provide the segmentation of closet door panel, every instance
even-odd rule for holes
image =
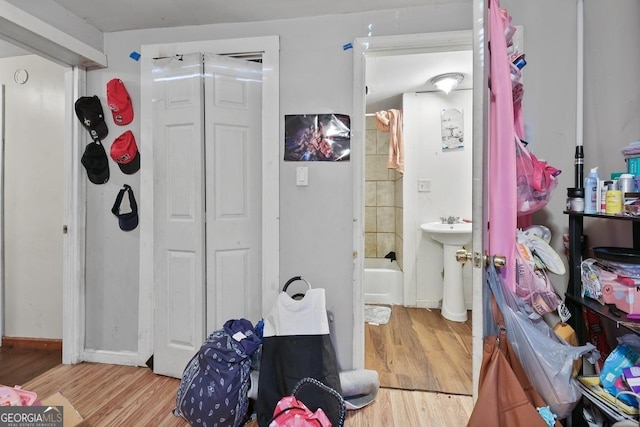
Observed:
[[[220,329],[226,320],[243,317],[255,323],[262,317],[261,309],[262,257],[262,186],[261,177],[262,151],[262,133],[261,64],[222,56],[205,55],[205,136],[206,174],[207,274],[207,328],[211,330]]]
[[[154,161],[154,236],[156,249],[154,260],[154,372],[179,378],[190,359],[200,347],[206,336],[205,324],[204,209],[204,180],[202,80],[202,54],[193,54],[180,57],[156,60],[154,71],[154,158],[141,161]]]

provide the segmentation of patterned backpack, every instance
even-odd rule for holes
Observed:
[[[222,329],[212,333],[190,361],[185,369],[177,394],[174,415],[185,419],[192,425],[204,426],[235,427],[242,425],[247,414],[249,401],[248,392],[250,382],[251,356],[260,346],[262,340],[249,320],[243,319],[227,321]]]

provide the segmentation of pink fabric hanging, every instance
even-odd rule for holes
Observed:
[[[489,42],[490,64],[489,78],[490,94],[489,173],[489,254],[505,255],[508,263],[500,272],[511,290],[515,290],[515,243],[517,223],[515,144],[515,123],[512,84],[509,60],[507,50],[506,31],[510,24],[510,18],[505,11],[501,11],[498,0],[490,0],[489,9]]]
[[[375,113],[375,121],[377,129],[381,131],[390,133],[387,168],[395,169],[402,174],[404,173],[404,159],[403,136],[403,115],[402,110],[391,109],[387,111],[380,111]]]

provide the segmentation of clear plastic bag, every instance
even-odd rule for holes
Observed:
[[[536,264],[533,255],[525,244],[518,242],[516,253],[516,284],[515,288],[517,295],[523,299],[535,312],[541,315],[555,311],[560,302],[545,271],[541,269],[536,269]]]
[[[562,171],[548,165],[546,161],[542,161],[532,154],[518,138],[516,138],[516,163],[517,185],[517,211],[519,216],[531,214],[545,207],[551,198],[552,193],[558,183],[557,177]]]
[[[582,395],[577,381],[573,376],[573,362],[582,356],[586,356],[592,364],[601,357],[593,344],[588,343],[582,346],[572,346],[558,336],[546,323],[540,316],[530,312],[523,300],[508,289],[501,276],[496,271],[491,262],[487,272],[487,280],[488,286],[494,294],[497,305],[503,315],[508,338],[527,373],[532,384],[559,419],[563,419],[569,416]]]

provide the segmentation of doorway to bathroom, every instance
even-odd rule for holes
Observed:
[[[405,147],[405,174],[386,168],[389,136],[375,126],[375,112],[393,109],[403,111],[403,98],[410,96],[416,99],[425,97],[436,90],[427,82],[434,75],[452,70],[452,57],[463,64],[467,82],[463,89],[470,89],[472,80],[472,36],[470,31],[359,39],[356,43],[356,58],[362,58],[354,64],[355,82],[353,136],[362,138],[364,146],[360,157],[356,157],[355,186],[355,216],[357,220],[355,288],[356,314],[372,300],[365,278],[371,273],[365,266],[371,265],[371,258],[383,260],[402,271],[400,302],[390,301],[391,314],[387,325],[356,323],[355,328],[363,327],[362,349],[354,345],[355,358],[361,355],[367,368],[377,359],[383,363],[375,368],[381,373],[381,386],[386,387],[414,389],[472,395],[471,366],[471,318],[466,322],[451,322],[441,318],[438,304],[442,294],[431,295],[424,292],[424,268],[418,258],[424,238],[419,228],[420,222],[427,219],[419,210],[425,197],[435,197],[435,192],[418,190],[419,176],[417,170],[418,146],[425,143],[424,135],[417,135],[414,128],[408,130],[412,135],[406,135],[411,141]],[[459,370],[463,378],[454,386],[426,380],[434,372],[446,370],[444,364],[451,364],[453,353],[460,356]],[[393,65],[406,71],[413,68],[413,77],[401,76],[391,70]],[[442,258],[440,253],[439,265],[426,270],[436,271],[441,284]],[[374,83],[376,74],[386,77],[384,89]],[[469,90],[469,102],[465,109],[468,113],[466,120],[471,124],[471,90]],[[395,86],[396,92],[381,97],[379,92]],[[441,129],[438,125],[429,131],[439,138]],[[469,130],[466,151],[471,152],[471,130]],[[406,83],[413,79],[413,87],[401,86],[396,80]],[[438,339],[445,336],[452,341],[444,343]],[[426,351],[438,347],[439,353]],[[441,144],[433,149],[440,151]]]

